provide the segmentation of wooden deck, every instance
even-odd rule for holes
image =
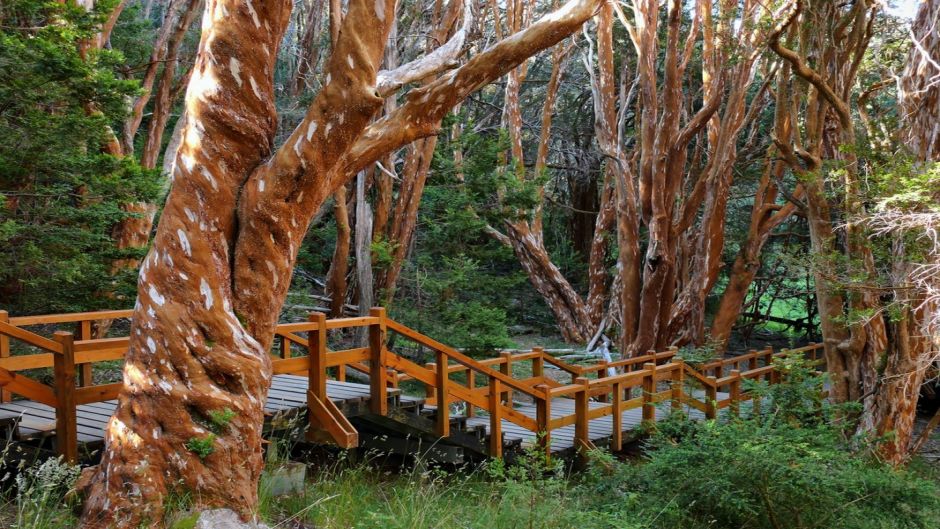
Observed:
[[[0,404],[0,432],[5,431],[13,439],[19,441],[33,441],[54,437],[56,425],[56,409],[45,404],[25,399]],[[265,406],[265,412],[269,419],[276,417],[283,419],[301,416],[306,412],[308,377],[285,374],[274,375]],[[86,452],[98,448],[103,442],[103,432],[116,406],[116,399],[79,405],[76,410],[77,420],[78,442],[83,445]],[[349,418],[368,412],[371,394],[369,385],[349,382],[327,381],[327,393],[332,402]],[[415,407],[422,399],[403,397],[407,407]],[[398,401],[401,396],[399,389],[388,392],[388,398]]]
[[[307,426],[307,441],[334,443],[344,448],[381,445],[383,439],[419,437],[460,456],[503,457],[505,452],[537,444],[549,454],[573,455],[593,446],[609,446],[616,451],[642,423],[662,420],[672,410],[681,409],[696,420],[736,414],[760,403],[742,382],[750,379],[778,383],[781,375],[773,360],[798,355],[820,364],[820,344],[777,352],[769,348],[696,366],[684,363],[675,349],[611,362],[577,366],[563,362],[539,349],[478,360],[390,319],[380,307],[363,317],[328,320],[323,314],[312,314],[308,321],[278,325],[272,365],[274,376],[266,403],[267,432],[293,424]],[[91,321],[131,317],[131,310],[12,318],[0,310],[0,434],[12,441],[53,448],[70,460],[87,457],[98,449],[122,384],[90,384],[94,363],[122,359],[132,341],[127,337],[91,339]],[[341,330],[356,332],[364,326],[368,332],[368,346],[334,351],[329,348],[330,333]],[[424,398],[404,395],[398,385],[406,381],[425,387]],[[53,368],[53,385],[44,384],[23,372]],[[415,351],[431,351],[436,362],[420,365],[415,362]],[[12,339],[34,352],[10,356]],[[369,383],[346,381],[349,371],[362,373]],[[545,376],[549,366],[571,379],[567,384],[558,381],[559,376]],[[33,325],[54,331],[53,340],[29,329]],[[62,324],[77,326],[73,331],[59,330]]]

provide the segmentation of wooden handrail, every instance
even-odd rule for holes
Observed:
[[[59,343],[41,336],[37,334],[8,323],[0,322],[0,334],[19,340],[49,352],[58,353],[62,353],[62,347]]]
[[[23,326],[47,324],[62,323],[73,323],[85,321],[91,321],[130,318],[133,314],[133,309],[121,309],[119,310],[110,310],[86,312],[43,315],[12,317],[9,319],[11,324],[17,326]]]
[[[522,392],[536,399],[545,398],[545,393],[538,391],[533,387],[518,381],[509,376],[480,363],[458,351],[390,319],[386,319],[388,328],[399,334],[431,349],[443,353],[449,358],[469,367],[481,374],[494,377],[504,384],[514,389]]]

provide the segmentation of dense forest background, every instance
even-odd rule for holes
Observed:
[[[129,224],[151,215],[128,204],[161,204],[168,187],[166,152],[183,111],[182,98],[198,42],[200,7],[190,2],[131,2],[120,12],[107,46],[86,58],[73,44],[77,37],[90,34],[111,14],[115,2],[98,2],[93,13],[53,3],[14,0],[3,3],[3,19],[25,26],[54,14],[68,23],[19,33],[4,33],[2,86],[3,126],[1,238],[5,247],[0,278],[2,308],[15,315],[129,307],[137,275],[133,265],[145,254],[146,244],[124,237]],[[527,215],[538,202],[544,217],[544,245],[550,258],[576,291],[587,294],[591,243],[605,183],[603,154],[596,145],[590,74],[582,57],[592,43],[576,38],[565,50],[545,168],[520,183],[501,171],[510,140],[503,122],[504,82],[496,83],[470,98],[449,119],[425,166],[417,201],[396,211],[391,223],[413,221],[412,234],[396,225],[385,231],[376,228],[368,249],[375,301],[387,303],[394,315],[433,335],[445,336],[458,346],[485,351],[526,341],[525,334],[560,338],[551,309],[533,287],[511,248],[492,235],[493,228],[516,215]],[[736,328],[745,348],[755,332],[772,332],[790,341],[819,339],[812,277],[807,266],[808,233],[805,220],[795,215],[774,231],[765,249]],[[730,190],[720,277],[706,299],[707,320],[715,312],[751,220],[751,205],[760,179],[773,116],[754,83],[752,98],[762,108],[738,140],[739,158]],[[283,55],[275,75],[281,131],[290,131],[322,81],[315,73],[321,58],[304,51],[330,47],[325,14],[300,2],[279,54]],[[301,252],[285,317],[303,315],[313,307],[331,309],[330,270],[335,260],[338,232],[334,201],[314,220]],[[534,59],[519,89],[526,160],[536,158],[540,114],[553,64],[551,54]],[[884,16],[870,53],[880,58],[870,75],[902,69],[908,46],[904,21]],[[400,54],[414,54],[429,28],[428,4],[405,2],[401,8],[410,27],[399,40]],[[354,313],[360,303],[359,250],[348,250],[343,298]],[[616,60],[626,72],[636,67],[622,27],[615,28]],[[349,189],[343,222],[349,239],[356,225],[355,189]],[[408,173],[409,152],[396,155],[383,170]],[[602,266],[616,267],[616,236],[610,232]],[[394,294],[381,281],[390,268],[400,268]],[[370,183],[365,195],[371,210],[381,191]],[[873,103],[884,106],[896,97],[889,86]],[[486,20],[471,30],[490,35],[492,21]],[[885,129],[895,126],[891,114],[879,116]],[[109,151],[107,142],[119,140],[121,149]],[[628,136],[635,116],[624,116]],[[690,92],[702,90],[693,80]]]
[[[85,521],[119,515],[128,527],[139,521],[141,504],[161,515],[170,490],[160,485],[133,499],[109,488],[110,478],[142,483],[164,473],[134,466],[140,452],[165,465],[167,477],[203,482],[208,504],[254,510],[262,465],[261,425],[275,321],[304,321],[316,310],[338,318],[385,306],[394,319],[478,357],[532,345],[603,358],[676,348],[689,363],[772,344],[781,349],[811,341],[824,342],[825,377],[799,362],[778,366],[788,379],[770,394],[771,415],[705,425],[667,421],[646,446],[650,464],[629,470],[601,457],[592,474],[572,488],[584,509],[624,517],[624,505],[598,493],[638,486],[632,500],[665,496],[682,484],[689,507],[716,489],[700,479],[722,472],[729,491],[762,471],[736,463],[755,445],[780,473],[782,516],[756,483],[744,506],[728,493],[701,510],[651,502],[649,527],[663,514],[676,526],[728,526],[802,526],[799,509],[834,489],[833,504],[814,514],[814,525],[844,507],[853,527],[889,527],[910,501],[910,527],[928,527],[937,510],[935,484],[903,469],[927,439],[915,426],[919,410],[937,427],[936,382],[940,343],[940,1],[924,1],[913,21],[871,0],[464,1],[460,0],[228,2],[208,0],[2,0],[0,15],[0,299],[0,317],[134,307],[134,323],[97,321],[94,336],[131,336],[123,373],[160,377],[160,384],[126,384],[107,433],[106,463],[90,473]],[[219,394],[244,411],[213,442],[248,462],[244,473],[218,460],[199,458],[202,474],[186,471],[200,412],[185,401],[212,402]],[[525,479],[497,467],[500,482],[529,491],[570,489],[538,460]],[[177,425],[139,450],[123,442],[127,430],[144,439],[152,422]],[[837,466],[839,478],[815,489],[804,482]],[[349,332],[344,342],[365,342],[365,333]],[[809,466],[807,474],[788,473],[796,461]]]

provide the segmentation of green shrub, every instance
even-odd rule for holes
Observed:
[[[197,455],[200,459],[204,459],[210,455],[215,451],[214,445],[216,437],[214,434],[209,434],[204,437],[192,437],[186,442],[185,447],[191,452]]]

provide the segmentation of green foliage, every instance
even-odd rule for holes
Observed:
[[[28,466],[20,466],[15,481],[16,491],[15,500],[15,517],[10,529],[48,529],[73,526],[76,521],[69,508],[75,503],[68,494],[72,489],[80,474],[80,468],[69,464],[60,459],[50,458],[39,464]]]
[[[467,133],[463,136],[464,162],[458,169],[450,156],[454,146],[443,141],[439,144],[419,212],[419,227],[413,257],[406,263],[399,281],[395,304],[390,309],[393,316],[427,334],[446,339],[448,343],[477,352],[487,351],[512,345],[506,328],[519,322],[522,307],[533,304],[527,297],[527,281],[510,249],[498,243],[486,231],[489,223],[500,225],[504,214],[499,204],[513,203],[512,209],[530,207],[523,205],[525,192],[518,190],[507,193],[517,198],[499,200],[495,188],[507,189],[501,182],[506,178],[495,173],[501,150],[505,148],[505,139],[502,134],[495,137]],[[389,242],[381,241],[373,245],[376,265],[381,267],[391,259],[382,257],[392,252]]]
[[[201,459],[205,459],[215,451],[215,445],[216,435],[211,433],[203,437],[191,437],[185,444],[186,449],[195,454]]]
[[[116,249],[110,237],[112,227],[127,216],[120,204],[144,200],[152,202],[160,191],[155,173],[143,170],[131,158],[120,159],[101,152],[109,137],[109,126],[126,112],[125,98],[137,92],[136,82],[120,79],[114,72],[124,63],[120,53],[108,50],[90,51],[84,59],[78,52],[78,40],[93,35],[115,1],[99,2],[91,13],[72,3],[11,0],[0,7],[0,137],[0,244],[6,249],[0,256],[0,288],[5,308],[21,312],[84,310],[103,307],[132,294],[136,276],[133,272],[109,278],[111,260],[140,255]],[[117,297],[100,296],[105,291]]]
[[[933,527],[940,514],[940,501],[936,485],[903,471],[897,471],[853,455],[842,444],[838,433],[827,427],[795,428],[772,422],[761,423],[746,421],[721,424],[712,422],[690,423],[690,431],[679,442],[659,442],[645,464],[629,469],[622,483],[662,512],[662,517],[654,527],[762,528],[766,527],[915,528]]]
[[[232,419],[236,416],[236,412],[227,407],[221,410],[213,410],[209,412],[209,418],[212,425],[218,433],[224,431],[229,425]]]
[[[846,529],[933,528],[940,517],[940,485],[905,470],[896,470],[853,451],[838,428],[838,414],[825,407],[819,396],[825,382],[801,360],[795,359],[779,363],[784,382],[763,392],[767,408],[761,416],[729,421],[691,421],[679,414],[659,424],[657,433],[647,442],[647,461],[636,466],[612,466],[602,460],[582,486],[594,490],[597,498],[623,497],[626,501],[622,507],[599,498],[597,509],[614,508],[623,516],[635,520],[646,515],[649,528],[786,528],[837,527]],[[642,513],[629,512],[640,505]]]

